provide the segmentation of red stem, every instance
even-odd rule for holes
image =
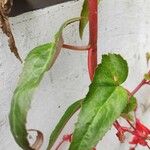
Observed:
[[[126,120],[131,127],[135,130],[136,130],[132,123],[128,120]]]
[[[138,92],[138,91],[143,85],[148,84],[149,84],[150,81],[146,82],[148,81],[145,79],[143,79],[137,86],[131,93],[131,97],[132,96]],[[147,73],[150,74],[150,71]]]
[[[60,146],[64,143],[64,140],[62,140],[55,149],[55,150],[59,150]]]
[[[150,149],[150,146],[147,144],[148,149]]]
[[[121,131],[125,132],[129,132],[129,133],[133,134],[133,131],[128,128],[124,127],[121,126],[117,120],[116,120],[114,124],[113,124],[117,131],[121,132]]]
[[[94,77],[95,70],[97,66],[97,41],[98,25],[98,0],[88,0],[89,16],[89,42],[90,48],[88,52],[88,67],[89,71],[90,79],[93,80],[93,75]]]
[[[132,96],[137,93],[140,88],[146,83],[146,80],[144,78],[138,85],[131,93]]]

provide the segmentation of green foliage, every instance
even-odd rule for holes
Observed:
[[[130,99],[127,90],[120,85],[127,79],[128,73],[128,67],[127,63],[120,55],[112,54],[103,55],[101,64],[97,68],[95,73],[94,78],[89,88],[89,91],[84,99],[85,100],[80,100],[72,104],[66,111],[51,134],[47,150],[50,150],[54,144],[60,134],[62,130],[69,120],[78,109],[81,108],[79,115],[78,120],[75,126],[72,142],[68,150],[90,150],[97,145],[98,141],[102,139],[105,134],[111,127],[115,121],[117,119],[121,116],[127,119],[133,120],[131,113],[135,110],[137,106],[136,98],[132,96]],[[81,38],[82,38],[84,30],[88,22],[89,11],[88,6],[88,0],[84,0],[83,6],[80,18],[74,18],[65,22],[60,28],[56,34],[52,42],[37,47],[32,50],[26,57],[22,73],[21,74],[20,79],[16,88],[13,95],[9,117],[11,131],[16,141],[21,148],[27,150],[39,149],[43,140],[43,135],[40,131],[36,131],[38,132],[37,141],[31,147],[27,138],[28,134],[26,127],[27,118],[27,114],[31,106],[32,97],[36,89],[40,83],[46,71],[48,71],[53,65],[59,54],[62,47],[64,43],[62,35],[63,29],[71,23],[78,21],[80,21],[79,26],[79,33]],[[144,79],[150,81],[150,75],[145,73]],[[147,63],[148,63],[150,58],[150,54],[148,52],[146,55]],[[19,60],[21,58],[18,56]],[[90,20],[92,19],[90,16]],[[38,148],[36,147],[38,144]],[[17,57],[17,50],[16,55]]]
[[[126,61],[119,55],[111,54],[107,54],[109,55],[103,55],[102,62],[98,67],[95,74],[94,79],[91,85],[90,86],[89,91],[84,101],[83,101],[81,110],[79,116],[78,121],[76,124],[75,130],[73,134],[73,140],[70,146],[69,150],[91,150],[105,134],[111,127],[113,123],[121,114],[125,108],[127,104],[128,100],[128,94],[126,90],[122,87],[119,85],[122,83],[126,80],[128,73],[128,69]]]
[[[126,61],[124,60],[123,59],[120,55],[110,54],[108,55],[103,55],[102,60],[102,62],[97,69],[96,72],[93,82],[98,84],[101,85],[119,85],[123,83],[126,79],[128,75],[128,66]]]
[[[80,14],[81,18],[79,25],[79,31],[80,37],[82,40],[84,29],[88,22],[88,11],[89,13],[88,6],[88,0],[84,0],[84,2],[82,7],[81,16]]]
[[[74,114],[81,106],[81,104],[83,100],[80,100],[74,103],[70,106],[68,108],[60,120],[52,133],[50,137],[49,144],[47,150],[50,150],[54,144],[60,134],[62,130],[69,120]]]
[[[79,25],[79,31],[80,37],[82,40],[84,30],[88,22],[88,12],[89,14],[88,5],[88,0],[84,0],[84,2],[82,7],[81,16],[80,14],[81,18]],[[98,0],[99,2],[101,1],[99,0]]]
[[[79,20],[79,18],[74,18],[64,23],[56,34],[54,39],[53,42],[39,46],[39,47],[35,48],[30,52],[25,60],[24,68],[23,69],[19,82],[15,91],[12,99],[11,108],[9,116],[10,122],[11,131],[16,141],[22,148],[27,150],[32,149],[29,145],[29,143],[27,139],[26,120],[28,111],[30,109],[31,99],[32,101],[32,96],[36,88],[39,84],[45,72],[51,68],[58,55],[63,44],[62,32],[65,27],[69,24]]]

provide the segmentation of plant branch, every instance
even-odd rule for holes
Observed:
[[[72,134],[67,134],[69,135],[64,135],[61,142],[59,143],[55,150],[58,150],[63,143],[68,141],[71,142],[72,138]]]
[[[148,81],[145,79],[143,79],[137,86],[131,93],[131,96],[135,95],[139,90],[142,86],[148,84],[149,86],[150,82],[150,81]],[[148,73],[150,76],[150,71]]]
[[[136,130],[132,123],[128,120],[126,118],[126,120],[131,127],[135,130]]]
[[[77,46],[71,45],[63,44],[63,48],[64,48],[77,51],[86,51],[90,48],[89,44],[88,46]]]
[[[95,70],[97,66],[97,41],[98,25],[98,0],[88,0],[88,1],[89,17],[88,15],[89,19],[89,45],[91,45],[90,49],[89,47],[88,56],[88,66],[90,78],[92,80],[94,76]]]
[[[149,150],[150,148],[150,146],[148,144],[146,145]]]
[[[56,150],[58,150],[60,147],[64,142],[64,140],[62,140],[57,146],[55,149]]]
[[[144,78],[137,86],[131,93],[131,96],[135,95],[139,90],[142,86],[146,84],[146,80]]]
[[[88,0],[88,4],[89,14],[89,42],[90,47],[88,53],[88,67],[90,79],[93,80],[94,75],[96,67],[97,67],[97,41],[98,25],[98,0]],[[121,126],[117,120],[116,120],[114,124],[114,126],[118,131],[118,126],[120,126],[121,128]],[[115,124],[116,122],[117,126]]]

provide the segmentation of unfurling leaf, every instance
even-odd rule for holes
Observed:
[[[80,37],[82,40],[84,30],[88,22],[88,12],[89,14],[88,5],[88,0],[84,0],[84,2],[82,7],[81,16],[80,14],[81,18],[79,25],[79,31]],[[100,0],[97,1],[100,2]]]
[[[111,54],[107,54],[109,55],[103,55],[102,59],[102,63],[100,64],[96,70],[96,72],[92,83],[90,86],[89,91],[85,99],[82,104],[81,110],[79,116],[77,124],[76,122],[75,130],[73,134],[73,140],[70,146],[69,150],[91,150],[105,134],[111,127],[114,122],[121,114],[127,105],[128,101],[128,95],[127,90],[120,86],[126,79],[128,74],[128,67],[126,61],[119,55]]]
[[[150,57],[150,53],[148,51],[146,54],[147,66],[149,63]]]
[[[132,96],[129,100],[127,105],[123,111],[124,114],[127,114],[133,111],[137,108],[137,102],[136,98]]]
[[[52,67],[53,64],[57,56],[58,55],[63,44],[62,36],[62,32],[65,27],[69,24],[79,20],[79,18],[74,18],[64,23],[56,34],[54,39],[51,43],[45,44],[33,49],[28,55],[25,61],[24,67],[18,84],[13,96],[12,100],[10,113],[9,116],[11,131],[16,141],[20,147],[21,147],[26,150],[32,149],[29,144],[28,140],[27,139],[26,120],[28,111],[30,107],[32,96],[36,88],[39,84],[43,77],[45,72]]]
[[[133,122],[134,120],[134,115],[132,113],[128,113],[128,114],[123,113],[122,112],[121,117],[125,119]]]
[[[74,114],[81,106],[81,104],[83,100],[80,100],[74,103],[70,106],[68,108],[60,120],[52,133],[50,137],[49,144],[47,150],[50,150],[56,141],[62,130],[69,120]]]
[[[150,74],[148,73],[144,75],[144,79],[148,81],[150,81]]]
[[[31,147],[33,148],[31,149],[38,150],[40,149],[42,145],[44,140],[44,136],[42,132],[41,132],[37,130],[31,129],[28,131],[32,131],[37,132],[36,140],[35,141]]]
[[[137,106],[137,102],[136,98],[132,96],[128,101],[127,105],[123,111],[121,115],[122,117],[128,120],[133,121],[134,119],[132,118],[134,118],[132,114],[132,112],[134,112],[136,110]]]

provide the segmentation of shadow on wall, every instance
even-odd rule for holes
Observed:
[[[14,2],[11,13],[10,12],[10,16],[15,16],[23,13],[26,12],[42,8],[53,5],[69,1],[74,1],[72,0],[13,0],[13,4]]]

